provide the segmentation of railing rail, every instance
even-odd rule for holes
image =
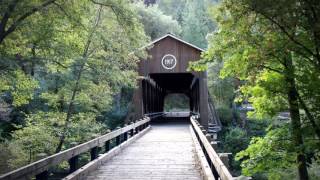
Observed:
[[[194,132],[203,152],[212,172],[215,179],[228,180],[236,179],[231,175],[231,174],[218,155],[211,145],[206,136],[203,132],[199,125],[198,121],[196,120],[194,116],[193,115],[190,119],[192,127],[192,129]]]
[[[70,174],[78,169],[77,165],[79,154],[90,151],[91,161],[98,157],[98,147],[105,147],[107,153],[110,149],[110,141],[115,138],[116,142],[116,145],[120,145],[120,144],[149,126],[150,118],[145,118],[141,120],[101,136],[94,139],[71,148],[45,158],[10,172],[6,174],[0,176],[0,180],[32,179],[35,175],[37,179],[47,179],[49,174],[48,169],[53,166],[57,165],[64,161],[69,161],[70,169]]]

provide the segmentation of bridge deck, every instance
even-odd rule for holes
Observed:
[[[98,169],[87,176],[88,180],[114,179],[114,180],[137,179],[146,179],[151,180],[156,179],[189,180],[196,180],[201,179],[200,170],[196,160],[195,150],[189,130],[189,125],[182,123],[153,125],[151,130],[119,154],[103,165]]]

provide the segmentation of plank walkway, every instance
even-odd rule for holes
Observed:
[[[200,173],[200,168],[197,163],[194,144],[193,144],[189,129],[189,124],[175,122],[174,124],[170,123],[157,125],[153,125],[151,130],[117,155],[104,164],[98,169],[87,176],[87,180],[100,180],[104,179],[113,180],[127,180],[131,179],[138,180],[197,180],[202,179]]]

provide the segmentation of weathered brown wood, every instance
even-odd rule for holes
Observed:
[[[215,179],[208,163],[203,152],[199,143],[197,139],[194,131],[192,127],[190,125],[190,130],[193,141],[194,142],[197,155],[198,160],[200,164],[203,176],[202,174],[202,176],[204,180],[215,180]]]
[[[69,163],[69,173],[71,173],[77,170],[79,165],[79,155],[73,157],[68,161]]]
[[[134,93],[133,101],[134,103],[134,110],[137,118],[143,117],[145,113],[159,112],[163,111],[164,99],[167,94],[172,93],[182,93],[187,95],[190,99],[190,110],[196,113],[201,113],[200,122],[204,127],[208,127],[208,97],[207,78],[207,74],[205,71],[201,72],[188,71],[189,64],[200,59],[203,50],[176,37],[170,34],[164,36],[146,46],[149,58],[140,60],[138,66],[139,77],[138,82],[138,88]],[[167,55],[174,56],[176,60],[176,65],[171,68],[167,68],[162,65],[162,60]],[[164,80],[164,76],[168,76],[166,80]],[[174,77],[172,80],[171,76]]]
[[[105,142],[105,152],[108,152],[110,149],[110,140],[109,140]]]
[[[109,151],[109,152],[104,154],[93,161],[90,162],[84,166],[73,173],[64,178],[64,180],[80,180],[85,179],[87,175],[91,172],[95,170],[104,163],[119,153],[125,148],[131,144],[135,141],[142,136],[152,128],[148,127],[140,133],[135,136],[127,141]]]
[[[149,117],[137,122],[104,135],[74,147],[50,156],[15,170],[8,173],[0,176],[0,180],[8,179],[12,180],[21,179],[31,179],[32,177],[45,171],[51,166],[57,165],[62,162],[66,160],[68,160],[72,158],[95,147],[99,147],[103,146],[105,142],[114,138],[132,129],[140,126],[150,121]]]
[[[98,156],[98,147],[95,147],[90,150],[91,161],[97,158]]]
[[[118,155],[114,156],[103,164],[96,170],[92,172],[86,177],[83,179],[90,180],[150,180],[154,179],[161,180],[201,180],[201,174],[196,157],[194,144],[191,137],[188,123],[173,123],[161,124],[154,124],[148,133],[142,136],[129,146],[121,151]]]
[[[200,145],[201,144],[203,145],[203,149],[210,159],[221,180],[230,180],[235,179],[231,174],[227,168],[223,163],[219,157],[219,156],[212,147],[210,143],[202,132],[201,128],[196,124],[194,117],[191,117],[190,120],[195,132],[199,138],[200,142],[201,141]]]
[[[45,171],[37,175],[36,176],[36,180],[47,180],[49,177],[49,172],[47,171]]]

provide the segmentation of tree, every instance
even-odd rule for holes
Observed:
[[[158,3],[158,5],[161,11],[165,14],[170,16],[177,21],[181,26],[183,21],[184,12],[187,6],[187,0],[160,0]]]
[[[3,42],[6,37],[12,33],[18,28],[19,28],[24,21],[29,17],[38,12],[42,10],[56,2],[58,0],[50,0],[42,1],[39,3],[38,1],[26,2],[20,2],[17,0],[7,0],[1,2],[1,12],[4,12],[1,14],[0,27],[0,44]]]
[[[46,7],[45,11],[38,11],[25,19],[23,24],[4,39],[0,47],[1,62],[0,80],[6,84],[0,90],[2,100],[9,104],[16,111],[21,112],[22,122],[11,122],[15,128],[9,137],[3,141],[11,146],[10,152],[12,156],[9,161],[12,166],[18,166],[36,160],[39,153],[51,154],[72,146],[76,143],[80,143],[104,132],[111,126],[104,127],[110,122],[101,122],[103,118],[99,118],[106,112],[111,109],[111,103],[115,94],[119,92],[121,88],[134,88],[136,81],[136,68],[138,57],[145,57],[145,52],[138,49],[146,43],[148,39],[144,32],[142,24],[138,21],[138,17],[133,8],[132,4],[127,1],[113,0],[100,1],[90,0],[82,0],[80,1],[54,1],[52,5]],[[32,157],[28,155],[29,149],[27,145],[32,145]],[[19,12],[11,15],[12,19],[19,18]],[[25,2],[24,6],[30,7],[36,4]],[[51,143],[46,144],[40,143],[46,141]],[[78,132],[84,132],[83,136]]]
[[[295,11],[297,10],[301,13],[308,10],[299,5],[303,2],[288,3],[283,1],[279,4],[271,1],[239,1],[227,0],[222,2],[215,12],[215,19],[219,25],[219,30],[214,33],[210,38],[209,50],[205,53],[203,62],[222,59],[224,62],[224,67],[221,73],[222,77],[230,76],[238,78],[245,81],[245,85],[241,87],[241,91],[249,101],[253,103],[256,111],[250,114],[262,117],[267,115],[271,117],[275,116],[279,112],[285,110],[289,111],[291,116],[290,137],[291,142],[295,150],[296,162],[298,169],[298,174],[300,179],[308,179],[306,160],[306,145],[310,142],[305,138],[310,137],[310,134],[303,132],[304,126],[310,126],[302,121],[300,110],[304,110],[307,115],[315,134],[316,135],[319,127],[307,110],[317,104],[308,103],[308,107],[304,106],[299,94],[303,89],[314,88],[301,79],[314,77],[307,72],[318,74],[318,70],[315,66],[316,45],[312,46],[315,50],[313,53],[308,52],[311,44],[310,37],[312,37],[305,25],[309,22],[301,23],[306,19],[302,18],[297,18]],[[291,27],[290,32],[284,31],[283,27]],[[311,7],[318,7],[316,3],[310,3]],[[305,14],[312,13],[310,11]]]
[[[172,19],[172,17],[164,14],[160,10],[157,5],[150,6],[146,6],[140,2],[139,2],[135,4],[135,10],[139,15],[139,19],[144,26],[144,29],[147,35],[148,35],[152,38],[150,39],[155,39],[160,37],[168,33],[171,33],[176,35],[180,35],[181,31],[181,27],[180,26],[176,20]]]
[[[202,48],[206,48],[207,46],[207,42],[206,38],[207,34],[215,29],[215,26],[209,17],[207,9],[207,7],[211,4],[204,0],[197,1],[191,0],[189,0],[186,4],[186,8],[183,15],[182,26],[183,29],[182,34],[183,39],[198,46]]]

